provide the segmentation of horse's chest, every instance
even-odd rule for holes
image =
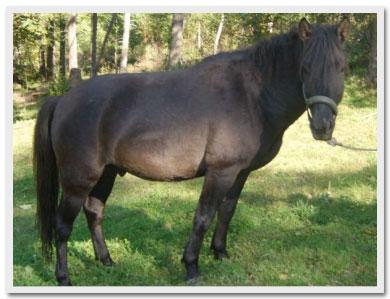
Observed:
[[[282,138],[277,138],[276,140],[272,141],[273,142],[263,140],[263,141],[253,160],[252,160],[250,168],[253,170],[263,167],[274,159],[278,153],[281,147],[282,143]]]

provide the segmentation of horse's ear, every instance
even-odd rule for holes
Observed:
[[[339,39],[343,42],[346,40],[349,34],[350,30],[350,22],[348,17],[344,16],[340,23],[338,24],[337,29],[337,35]]]
[[[305,19],[307,18],[302,18],[299,23],[298,28],[299,38],[300,36],[301,40],[305,41],[309,39],[311,34],[311,27],[310,23]]]

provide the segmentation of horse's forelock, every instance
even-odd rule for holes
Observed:
[[[302,65],[313,66],[310,70],[312,76],[329,73],[338,69],[343,65],[345,65],[345,56],[342,44],[337,35],[336,26],[330,25],[318,25],[313,27],[311,38],[308,41],[303,50],[302,57]]]

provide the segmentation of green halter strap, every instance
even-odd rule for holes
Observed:
[[[307,109],[308,109],[313,105],[318,103],[322,103],[328,105],[332,110],[335,115],[337,115],[338,111],[337,105],[334,100],[326,96],[318,95],[313,96],[309,98],[306,97],[305,88],[303,83],[302,85],[302,90],[306,105]]]

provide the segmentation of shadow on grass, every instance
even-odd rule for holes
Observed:
[[[180,263],[180,258],[191,228],[196,203],[182,200],[178,197],[163,196],[153,203],[147,197],[144,202],[136,201],[133,208],[128,208],[115,201],[108,202],[104,227],[110,251],[119,254],[120,263],[108,270],[97,263],[84,247],[90,239],[84,216],[80,215],[71,238],[71,244],[80,243],[80,246],[70,246],[70,268],[77,272],[75,276],[75,284],[85,284],[108,285],[123,284],[122,275],[128,275],[129,285],[174,285],[183,284],[184,270]],[[235,248],[231,255],[242,254],[240,242],[244,241],[251,248],[258,248],[261,239],[265,245],[261,252],[254,251],[253,266],[257,266],[255,261],[261,262],[266,251],[291,251],[297,248],[313,253],[305,261],[314,265],[327,262],[322,255],[333,256],[346,251],[352,260],[367,256],[371,260],[376,258],[375,244],[376,234],[376,203],[357,202],[345,197],[333,197],[327,193],[312,197],[298,192],[291,185],[291,194],[286,198],[275,198],[268,200],[266,192],[244,191],[240,199],[248,208],[263,212],[267,211],[274,200],[282,200],[286,203],[285,214],[291,214],[305,224],[299,229],[287,227],[274,217],[270,217],[256,225],[246,219],[246,214],[240,211],[232,223],[228,249]],[[54,285],[53,265],[44,265],[39,255],[34,220],[29,214],[19,213],[14,218],[14,265],[22,267],[32,267],[42,280]],[[337,177],[345,178],[332,188],[362,184],[376,187],[376,181],[367,180],[367,174],[375,173],[375,165],[356,172],[337,173]],[[331,173],[303,173],[301,183],[310,186],[315,174],[317,184],[327,186],[329,180],[336,176]],[[211,272],[212,266],[202,265],[202,260],[212,257],[208,250],[212,227],[204,243],[201,258],[202,273]],[[198,183],[186,182],[186,188],[200,190]],[[26,185],[26,177],[14,183],[16,187]],[[270,176],[269,180],[276,185],[282,178]],[[100,273],[93,283],[84,277],[94,277],[96,273]],[[365,280],[356,273],[357,282]],[[122,257],[123,249],[131,258]],[[77,258],[77,265],[72,264],[73,258]],[[261,221],[263,216],[260,212],[258,217]],[[133,195],[129,192],[129,202]],[[318,258],[318,252],[324,253]],[[283,214],[276,214],[280,219]],[[154,212],[149,214],[148,209]]]
[[[157,269],[167,276],[161,285],[183,283],[184,271],[180,264],[181,254],[192,223],[192,215],[187,219],[188,204],[174,198],[167,198],[175,208],[176,212],[162,212],[161,217],[155,219],[147,215],[143,209],[136,207],[130,209],[114,204],[107,207],[104,228],[107,243],[116,265],[110,269],[102,266],[92,255],[91,245],[88,252],[86,248],[86,243],[90,243],[90,236],[85,219],[84,213],[81,211],[75,224],[69,243],[69,255],[71,271],[83,272],[85,277],[94,276],[95,271],[102,272],[106,271],[108,276],[113,270],[118,277],[122,273],[127,271],[132,285],[151,285],[150,279],[151,275],[156,279],[157,275],[144,270],[140,264],[149,263],[156,273]],[[35,220],[32,216],[19,215],[14,218],[14,265],[24,268],[31,268],[45,281],[55,284],[53,271],[54,264],[44,264],[38,249],[37,236],[35,229]],[[179,213],[181,217],[185,217],[183,223],[167,225],[164,216],[174,216]],[[106,284],[115,285],[115,279],[109,277],[107,281],[98,281],[98,285]],[[82,282],[75,280],[75,284],[88,284],[88,280],[82,276]],[[128,258],[121,256],[124,252],[128,253]],[[118,278],[118,282],[123,284],[123,280]],[[120,253],[119,261],[115,257]],[[77,264],[71,264],[77,258]],[[78,277],[79,273],[71,276]],[[131,259],[135,256],[136,260]]]

